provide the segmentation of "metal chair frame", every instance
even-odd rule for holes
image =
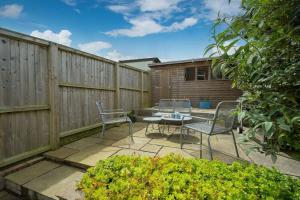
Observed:
[[[127,112],[123,111],[125,110],[121,108],[119,109],[114,109],[104,110],[103,107],[102,103],[99,101],[96,102],[96,104],[99,112],[101,123],[102,121],[102,127],[101,136],[99,137],[104,137],[106,125],[112,124],[127,123],[128,123],[129,127],[129,135],[131,139],[131,141],[133,141],[132,130],[132,123],[131,119],[127,116]],[[107,119],[108,116],[111,116],[111,118]],[[114,117],[116,115],[119,117]]]
[[[213,118],[207,118],[195,116],[189,116],[193,118],[201,120],[206,121],[206,123],[200,122],[194,123],[192,124],[197,124],[197,123],[205,125],[210,127],[210,130],[205,133],[204,130],[189,127],[189,124],[184,124],[184,120],[182,120],[181,132],[180,137],[180,144],[182,149],[183,144],[184,130],[186,130],[188,135],[189,128],[190,129],[200,133],[200,157],[202,157],[202,134],[204,134],[208,135],[208,145],[210,153],[210,160],[213,160],[212,150],[210,141],[210,137],[214,135],[222,134],[230,132],[233,138],[233,140],[237,157],[239,158],[239,155],[236,142],[235,136],[233,131],[233,127],[237,117],[234,115],[231,122],[230,126],[227,128],[220,128],[218,132],[214,131],[216,127],[216,123],[219,119],[220,109],[222,109],[222,106],[228,104],[232,104],[231,111],[237,107],[239,103],[240,102],[234,101],[221,101],[217,106],[216,111]]]

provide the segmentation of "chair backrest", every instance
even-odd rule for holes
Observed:
[[[214,120],[212,132],[218,127],[224,128],[228,130],[232,130],[237,117],[237,116],[234,112],[237,107],[239,104],[239,102],[235,101],[221,101],[217,106],[215,116],[214,115]]]
[[[174,111],[177,112],[178,112],[186,114],[191,114],[191,103],[189,99],[176,99],[173,101]]]
[[[98,101],[96,101],[96,103],[100,116],[100,120],[103,122],[107,121],[108,117],[107,119],[107,116],[103,115],[100,114],[105,113],[104,110],[102,102]]]
[[[171,99],[160,99],[159,104],[159,112],[163,112],[170,113],[174,112],[173,100]]]

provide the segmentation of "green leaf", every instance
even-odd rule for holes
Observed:
[[[271,132],[272,131],[273,125],[273,123],[271,122],[264,122],[264,127],[266,132],[269,137]]]
[[[291,130],[290,126],[289,126],[285,124],[280,124],[279,126],[280,128],[289,132],[291,132]]]

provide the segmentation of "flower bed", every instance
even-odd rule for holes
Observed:
[[[84,193],[86,199],[187,199],[300,199],[300,180],[288,177],[275,170],[271,170],[263,167],[238,163],[234,163],[230,165],[217,161],[212,161],[197,159],[186,159],[176,155],[172,154],[167,156],[159,158],[132,156],[116,156],[99,162],[95,167],[91,168],[86,172],[78,186]]]

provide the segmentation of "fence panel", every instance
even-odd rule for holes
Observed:
[[[134,110],[140,107],[142,99],[141,101],[142,82],[141,71],[133,68],[127,67],[125,65],[121,65],[120,68],[119,72],[120,84],[120,106],[126,110],[129,111]]]
[[[148,73],[129,66],[119,66],[119,63],[74,49],[22,34],[0,28],[0,167],[4,166],[51,149],[59,147],[60,138],[99,127],[101,126],[95,102],[100,100],[108,110],[120,105],[127,110],[137,109],[149,102],[149,92]]]
[[[59,49],[58,55],[58,60],[60,73],[59,82],[60,90],[59,94],[60,102],[60,131],[62,136],[64,136],[66,131],[97,124],[99,121],[98,113],[95,102],[98,101],[102,101],[105,107],[109,109],[113,108],[115,91],[114,84],[114,64],[109,63],[86,56],[79,53],[75,53],[64,49]]]
[[[41,148],[46,149],[49,145],[49,109],[48,92],[49,88],[48,81],[48,67],[47,62],[48,58],[47,51],[47,46],[29,41],[19,38],[18,40],[2,34],[0,36],[0,166],[4,163],[9,163],[23,156],[25,152],[39,151]]]

